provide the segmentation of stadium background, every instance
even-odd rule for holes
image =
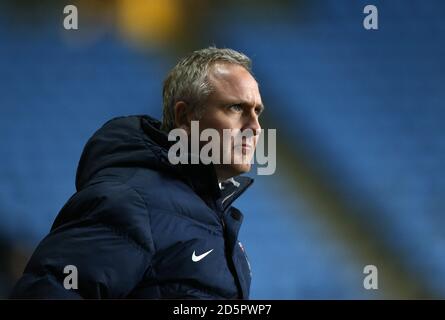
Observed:
[[[21,0],[0,2],[0,297],[6,297],[36,245],[47,233],[57,213],[74,191],[75,171],[83,146],[92,133],[111,117],[132,114],[161,115],[161,87],[165,74],[181,56],[195,49],[212,45],[240,50],[250,56],[267,110],[264,116],[264,128],[277,128],[277,172],[271,176],[257,176],[255,184],[236,204],[246,215],[240,237],[246,248],[253,270],[251,297],[255,299],[368,299],[445,298],[445,104],[445,1],[324,0],[298,1],[182,1],[178,0],[42,1]],[[74,3],[79,9],[79,31],[63,30],[63,6]],[[379,11],[379,31],[368,31],[363,28],[363,7],[368,4],[376,5]],[[378,266],[379,290],[363,289],[363,267],[370,264]]]

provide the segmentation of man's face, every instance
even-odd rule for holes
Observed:
[[[231,155],[230,160],[230,164],[216,164],[215,168],[219,180],[222,181],[227,179],[249,171],[251,166],[250,162],[253,156],[261,129],[258,118],[264,107],[263,106],[257,83],[250,73],[243,67],[235,64],[221,63],[215,63],[209,71],[208,79],[214,90],[209,96],[198,124],[201,131],[208,128],[216,129],[220,134],[221,147],[220,149],[221,157],[229,151]],[[254,134],[249,137],[235,140],[234,136],[251,131]],[[223,139],[223,129],[231,129],[231,139]]]

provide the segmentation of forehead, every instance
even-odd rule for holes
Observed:
[[[213,98],[223,99],[255,101],[256,103],[260,103],[260,96],[257,82],[250,73],[250,72],[240,65],[225,63],[214,63],[211,67],[208,74],[208,80],[214,88],[213,94]]]

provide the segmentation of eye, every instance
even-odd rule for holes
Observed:
[[[256,109],[255,107],[255,112],[258,116],[262,113],[263,109],[264,108],[258,107]]]
[[[231,105],[230,104],[229,109],[235,112],[241,112],[243,111],[243,107],[239,104],[233,104],[235,105]]]

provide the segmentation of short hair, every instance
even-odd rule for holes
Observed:
[[[215,62],[224,62],[239,65],[243,67],[251,73],[251,60],[244,54],[229,48],[217,48],[212,46],[207,48],[195,51],[182,59],[178,63],[169,73],[166,78],[163,85],[163,115],[161,129],[167,132],[175,128],[175,124],[174,105],[179,101],[185,101],[197,116],[201,112],[208,97],[212,93],[213,89],[208,80],[208,73],[210,69]]]

